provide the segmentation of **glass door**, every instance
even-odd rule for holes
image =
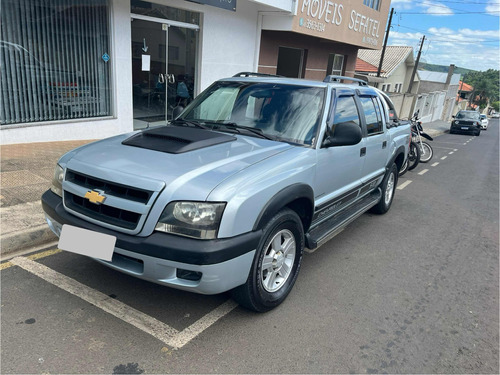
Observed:
[[[139,129],[164,124],[172,118],[173,109],[177,106],[185,106],[193,99],[195,83],[197,42],[198,30],[190,27],[183,27],[166,23],[166,20],[154,21],[132,18],[132,55],[133,107],[134,129]]]

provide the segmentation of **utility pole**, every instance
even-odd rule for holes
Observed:
[[[413,83],[418,66],[421,55],[421,54],[425,39],[425,34],[422,38],[421,44],[420,47],[415,64],[412,74],[409,84],[408,91],[406,92],[410,93],[413,85]]]
[[[386,49],[388,38],[392,20],[394,9],[395,8],[391,8],[391,11],[389,21],[388,23],[384,41],[383,47],[379,64],[377,72],[377,77],[380,77],[383,61]]]

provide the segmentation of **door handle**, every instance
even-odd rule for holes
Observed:
[[[165,83],[165,75],[161,73],[158,76],[158,82],[161,84]]]
[[[384,150],[387,146],[387,141],[383,141],[382,146],[382,147]]]
[[[360,157],[362,157],[366,155],[366,147],[364,147],[360,149]]]
[[[168,83],[173,84],[175,83],[175,75],[173,74],[167,74]]]

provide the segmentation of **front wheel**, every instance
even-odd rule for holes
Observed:
[[[398,170],[396,164],[393,164],[387,173],[382,182],[381,187],[382,193],[382,197],[378,204],[373,207],[371,211],[378,214],[384,214],[390,209],[393,199],[397,183],[398,175]]]
[[[257,249],[251,269],[246,283],[232,290],[232,297],[241,305],[251,310],[262,312],[269,311],[283,302],[291,290],[298,276],[304,248],[304,233],[301,220],[295,212],[289,209],[283,209],[274,216],[266,225],[263,230],[263,235]]]
[[[426,142],[421,142],[420,151],[421,152],[420,157],[420,162],[425,163],[429,162],[432,159],[433,155],[433,150],[431,146]]]

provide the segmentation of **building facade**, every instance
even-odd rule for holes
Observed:
[[[186,104],[215,80],[242,72],[255,71],[322,80],[327,73],[353,75],[358,48],[380,48],[390,3],[368,0],[360,0],[337,3],[321,0],[157,0],[153,2],[135,0],[2,0],[0,38],[0,135],[2,144],[102,138],[163,123],[171,118],[174,107]]]

